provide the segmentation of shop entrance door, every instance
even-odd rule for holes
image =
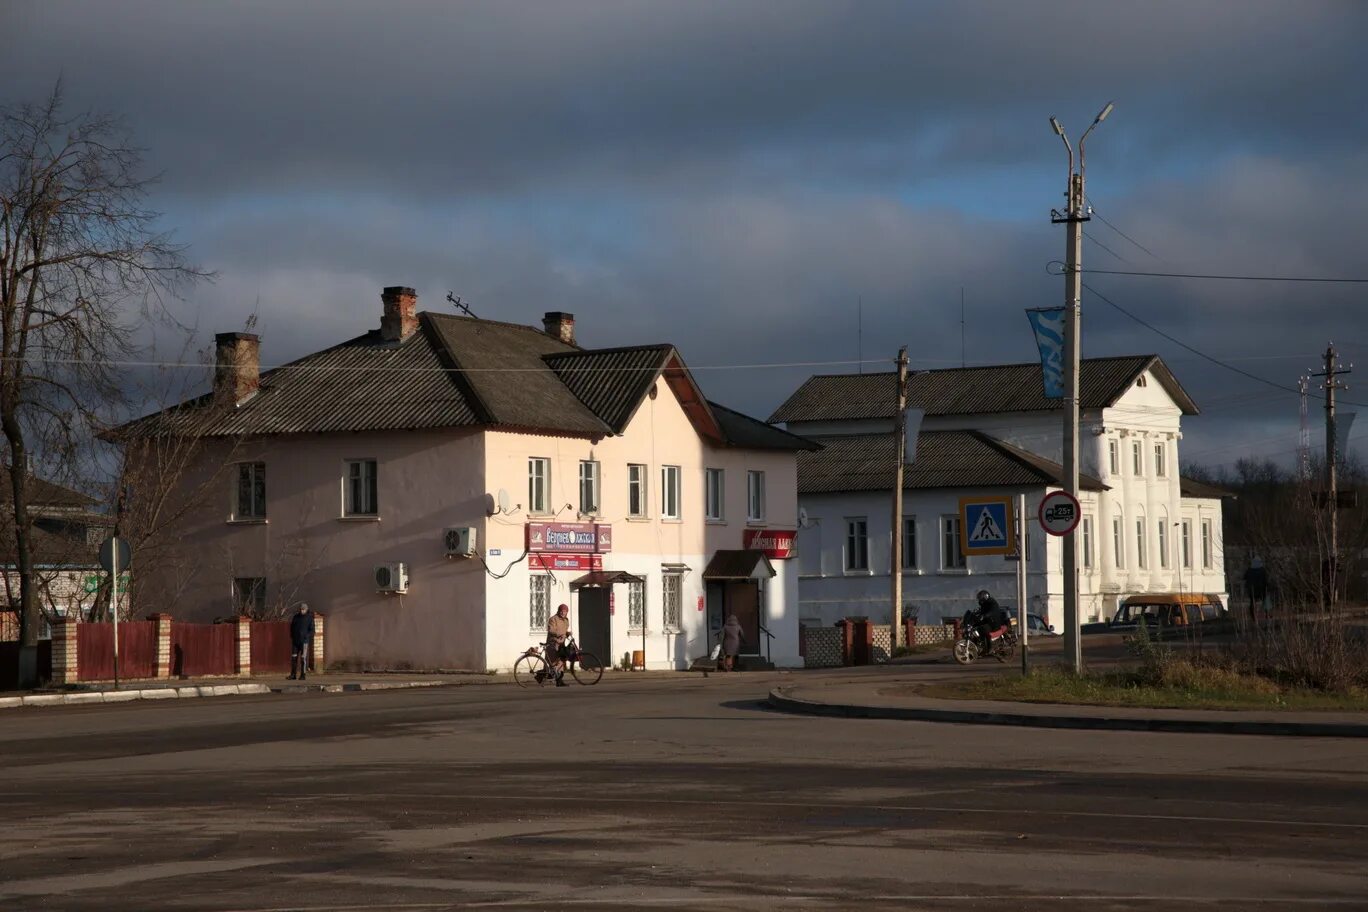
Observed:
[[[741,626],[745,639],[741,647],[741,655],[757,655],[761,654],[760,611],[759,586],[756,581],[731,581],[726,584],[726,612],[736,616]]]
[[[581,648],[592,654],[606,667],[612,667],[610,606],[609,599],[610,588],[602,587],[586,588],[578,590],[578,627],[572,631]]]

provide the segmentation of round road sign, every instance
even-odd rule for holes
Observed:
[[[1081,520],[1081,508],[1078,500],[1066,491],[1054,491],[1044,497],[1039,505],[1038,518],[1042,528],[1049,534],[1063,536],[1073,531]]]

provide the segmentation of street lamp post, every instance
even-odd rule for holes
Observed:
[[[1066,490],[1076,501],[1079,496],[1079,444],[1081,251],[1082,223],[1091,218],[1084,197],[1085,144],[1089,134],[1113,111],[1113,104],[1108,103],[1078,141],[1078,169],[1075,171],[1073,150],[1058,118],[1050,117],[1050,125],[1064,143],[1068,154],[1067,209],[1063,212],[1052,210],[1052,222],[1066,224],[1064,356],[1064,385],[1066,398],[1063,440],[1063,467]],[[1082,671],[1082,664],[1077,547],[1075,533],[1071,531],[1063,538],[1064,560],[1064,585],[1065,657],[1076,673]]]

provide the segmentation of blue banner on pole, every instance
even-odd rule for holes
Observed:
[[[1026,310],[1041,357],[1044,397],[1054,399],[1064,398],[1063,361],[1065,307],[1042,309],[1030,309]]]

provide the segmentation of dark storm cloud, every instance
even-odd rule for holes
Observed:
[[[1062,189],[1065,154],[1044,119],[1058,113],[1076,138],[1103,101],[1116,99],[1117,111],[1090,143],[1089,187],[1101,212],[1159,256],[1153,257],[1094,220],[1086,265],[1175,271],[1355,273],[1368,218],[1367,120],[1357,115],[1368,69],[1362,58],[1368,6],[1340,3],[1099,3],[643,2],[445,3],[12,3],[2,8],[10,47],[0,67],[9,99],[39,97],[61,73],[73,104],[122,112],[164,178],[154,202],[220,281],[197,292],[186,308],[205,331],[236,328],[255,310],[268,361],[281,361],[365,330],[376,321],[380,285],[414,284],[433,310],[450,288],[484,316],[534,323],[543,309],[574,310],[591,345],[673,340],[696,366],[855,359],[857,301],[862,302],[865,357],[889,358],[905,342],[920,366],[944,366],[960,359],[960,293],[966,294],[965,356],[971,363],[1031,357],[1023,307],[1057,303],[1062,283],[1044,270],[1064,249],[1060,230],[1046,220]],[[1368,341],[1368,326],[1350,289],[1092,278],[1090,285],[1190,344],[1289,385],[1331,336]],[[1217,451],[1216,441],[1295,435],[1296,399],[1219,370],[1096,301],[1085,300],[1088,353],[1161,352],[1209,412],[1188,431],[1187,452]],[[708,393],[764,415],[813,368],[699,371]]]

